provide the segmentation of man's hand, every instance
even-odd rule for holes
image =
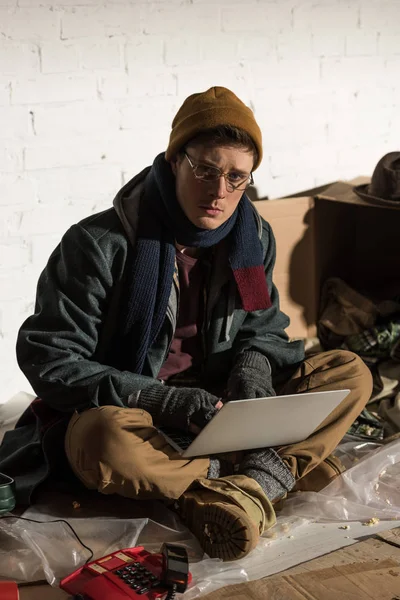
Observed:
[[[189,431],[197,435],[201,430],[201,428],[196,425],[192,423],[189,426]],[[217,410],[217,412],[222,408],[223,404],[222,400],[219,400],[215,407]]]
[[[157,383],[141,390],[137,403],[137,407],[145,410],[151,414],[155,423],[188,431],[194,426],[198,428],[197,432],[201,430],[212,418],[218,411],[217,405],[222,404],[219,398],[199,388],[181,388],[164,385]]]
[[[266,357],[257,351],[249,350],[239,355],[237,360],[228,380],[226,392],[227,401],[251,398],[268,397],[276,395],[272,385],[270,365]]]

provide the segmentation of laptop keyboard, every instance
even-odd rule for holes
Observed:
[[[188,433],[183,432],[179,430],[166,428],[167,427],[162,427],[158,430],[167,436],[178,446],[183,450],[185,450],[190,446],[194,439],[195,439],[196,435]]]

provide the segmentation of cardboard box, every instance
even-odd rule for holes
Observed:
[[[394,530],[390,536],[380,535],[305,563],[279,574],[264,579],[226,587],[204,597],[204,600],[340,600],[398,600],[400,589],[400,530]]]
[[[275,284],[279,290],[282,310],[290,316],[291,322],[287,333],[292,337],[315,337],[321,286],[326,279],[333,276],[339,277],[352,287],[375,300],[388,300],[400,294],[400,247],[399,242],[400,220],[400,207],[377,205],[364,201],[353,192],[353,186],[368,181],[364,176],[348,182],[338,182],[317,189],[317,196],[312,190],[287,198],[257,201],[256,206],[261,215],[271,224],[277,243],[277,257],[274,275]]]

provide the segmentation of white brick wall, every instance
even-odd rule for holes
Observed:
[[[253,107],[264,134],[265,158],[255,177],[259,195],[280,196],[335,179],[371,173],[378,159],[387,151],[399,149],[400,109],[400,0],[154,0],[0,0],[0,249],[0,402],[21,389],[31,390],[16,364],[14,350],[17,328],[32,309],[37,278],[49,254],[67,227],[84,216],[109,206],[118,187],[146,165],[166,146],[172,117],[186,96],[215,84],[228,86]]]

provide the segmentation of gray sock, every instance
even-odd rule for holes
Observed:
[[[234,474],[234,465],[228,461],[217,457],[210,458],[210,463],[209,468],[207,474],[207,479],[214,479]]]
[[[243,474],[254,479],[261,487],[269,499],[272,501],[283,496],[293,488],[296,480],[285,464],[273,449],[268,448],[261,450],[253,451],[245,456],[239,467],[239,473]]]
[[[217,458],[210,458],[210,463],[209,468],[207,474],[207,478],[210,479],[215,479],[220,477],[221,468],[221,464],[219,459]]]

